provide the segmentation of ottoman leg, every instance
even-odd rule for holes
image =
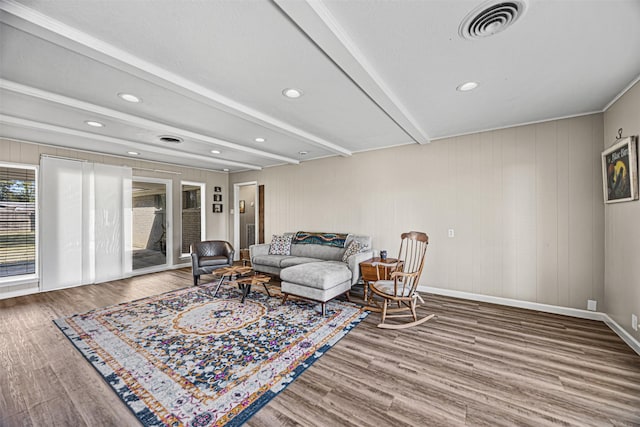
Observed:
[[[326,313],[326,304],[327,303],[323,302],[322,301],[321,306],[322,317],[325,317]]]
[[[285,293],[284,295],[283,293],[282,304],[285,304],[287,300],[288,296],[289,295]]]

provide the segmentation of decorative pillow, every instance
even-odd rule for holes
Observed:
[[[291,246],[292,242],[292,235],[272,235],[272,240],[270,244],[269,253],[271,255],[290,255]]]
[[[353,240],[348,246],[343,255],[342,260],[343,262],[347,262],[347,259],[352,255],[361,252],[364,248],[365,250],[366,246],[360,242],[356,240]]]

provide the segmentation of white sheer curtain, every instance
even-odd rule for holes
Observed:
[[[131,168],[121,167],[49,157],[41,157],[41,239],[42,261],[41,290],[50,290],[117,279],[126,276],[131,270]]]

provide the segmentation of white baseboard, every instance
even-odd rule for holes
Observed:
[[[457,298],[490,303],[539,311],[548,313],[564,315],[579,318],[602,321],[611,329],[628,345],[637,353],[640,355],[640,342],[619,325],[605,313],[539,303],[486,295],[446,289],[422,286],[418,286],[418,291]]]
[[[602,313],[604,318],[603,320],[606,325],[611,329],[628,345],[640,356],[640,342],[633,337],[630,333],[623,328],[616,322],[612,319],[606,313]]]
[[[6,299],[23,296],[38,293],[39,289],[38,284],[34,287],[28,288],[15,290],[11,291],[6,291],[0,292],[0,299]]]

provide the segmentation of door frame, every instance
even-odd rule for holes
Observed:
[[[131,275],[134,276],[154,272],[168,270],[173,264],[173,249],[174,245],[173,232],[173,179],[156,178],[140,176],[132,176],[132,188],[131,193],[133,199],[133,182],[137,181],[161,184],[165,184],[166,193],[165,200],[166,204],[165,208],[166,228],[165,232],[166,246],[166,264],[134,270],[132,267]],[[131,231],[133,234],[133,203],[131,209]],[[133,257],[132,246],[129,251]]]
[[[200,201],[201,205],[200,207],[201,211],[201,233],[200,240],[202,241],[206,240],[206,208],[205,210],[206,202],[206,182],[201,182],[186,180],[180,180],[180,224],[181,222],[180,231],[180,258],[185,258],[190,257],[190,252],[186,253],[182,253],[183,236],[182,232],[183,228],[182,221],[182,193],[184,185],[199,186],[201,191]]]
[[[234,259],[236,261],[240,259],[240,215],[238,205],[240,187],[249,186],[254,186],[254,199],[256,215],[255,216],[255,237],[254,242],[258,242],[259,228],[259,214],[258,216],[259,208],[258,185],[257,181],[248,181],[250,182],[234,183],[233,186],[233,204],[232,208],[233,216],[233,246],[235,250]]]

